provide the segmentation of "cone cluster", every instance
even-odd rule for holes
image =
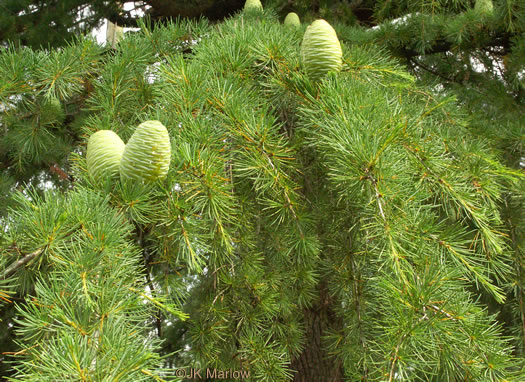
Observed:
[[[122,180],[130,180],[142,182],[151,182],[165,177],[168,173],[171,157],[171,146],[168,131],[162,123],[154,120],[141,123],[125,145],[117,134],[110,130],[102,130],[93,134],[88,141],[86,160],[89,174],[97,181],[107,178],[115,178],[119,173]],[[342,66],[342,49],[334,29],[325,20],[319,19],[307,27],[301,46],[301,55],[307,74],[312,80],[317,81],[330,71],[340,71]],[[291,11],[283,21],[286,26],[300,27],[299,16]],[[244,11],[262,11],[262,5],[260,0],[246,0]]]
[[[153,182],[158,179],[164,178],[168,173],[171,156],[171,146],[168,131],[160,121],[147,121],[139,125],[126,145],[117,134],[110,130],[102,130],[95,133],[89,138],[86,157],[88,172],[95,180],[99,181],[106,178],[115,178],[119,173],[122,180],[132,180],[142,182]]]

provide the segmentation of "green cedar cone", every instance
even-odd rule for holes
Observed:
[[[285,18],[284,21],[284,25],[288,27],[299,28],[300,26],[300,20],[298,15],[294,12],[290,12]]]
[[[54,97],[44,101],[42,108],[40,112],[40,123],[45,124],[56,123],[60,124],[60,123],[64,122],[66,115],[61,103],[59,99]]]
[[[260,1],[261,0],[247,0],[244,6],[244,11],[247,12],[261,12],[263,11],[263,7]]]
[[[322,78],[327,72],[334,71],[340,71],[342,66],[342,51],[341,46],[335,31],[329,23],[322,19],[317,19],[311,25],[307,27],[302,43],[301,50],[301,55],[307,74],[312,80],[316,81]]]
[[[120,173],[122,179],[130,179],[142,181],[153,181],[164,178],[168,173],[171,157],[171,151],[170,140],[168,132],[164,125],[160,121],[153,120],[141,123],[129,140],[124,151],[120,165]]]
[[[120,161],[125,149],[125,144],[116,133],[110,130],[100,130],[93,134],[88,141],[86,159],[88,172],[97,181],[106,177],[115,177],[119,172]]]
[[[476,0],[475,7],[474,9],[479,13],[485,15],[492,14],[493,12],[493,4],[491,0]]]

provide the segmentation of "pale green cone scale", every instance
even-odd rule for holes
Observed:
[[[310,78],[315,81],[319,80],[327,73],[332,71],[335,72],[340,71],[342,67],[342,51],[341,46],[335,31],[329,23],[322,19],[318,19],[308,26],[304,35],[301,48],[301,56],[307,73]]]
[[[244,6],[244,11],[251,12],[255,11],[257,12],[261,12],[263,11],[263,7],[261,2],[259,1],[261,0],[247,0]]]
[[[474,10],[483,15],[488,15],[493,13],[493,4],[491,0],[476,0]]]
[[[285,18],[283,24],[288,27],[299,28],[300,26],[300,20],[298,15],[294,12],[290,12]]]
[[[125,148],[125,144],[117,134],[110,130],[100,130],[93,134],[88,141],[86,158],[88,173],[97,181],[107,177],[113,178],[119,174],[120,161]]]
[[[121,178],[126,179],[152,182],[158,179],[164,178],[168,173],[171,157],[171,148],[169,135],[165,126],[159,121],[152,120],[141,123],[128,141],[121,160],[120,167]]]

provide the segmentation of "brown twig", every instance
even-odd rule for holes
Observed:
[[[13,275],[18,269],[25,265],[38,256],[44,251],[44,247],[39,249],[23,257],[17,261],[13,263],[8,267],[5,270],[2,277],[4,279],[6,279]]]

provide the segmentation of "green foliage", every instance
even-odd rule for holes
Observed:
[[[181,20],[161,26],[142,25],[142,31],[125,37],[111,53],[84,39],[47,56],[27,49],[9,49],[0,56],[0,73],[6,73],[2,93],[6,131],[2,139],[9,161],[19,157],[18,171],[31,173],[57,151],[47,143],[72,133],[69,143],[72,183],[69,190],[16,192],[0,240],[0,292],[20,299],[14,324],[13,380],[63,379],[122,380],[174,379],[173,367],[248,370],[252,380],[289,381],[296,371],[320,379],[382,381],[417,380],[523,381],[523,270],[524,196],[522,111],[507,82],[493,78],[481,87],[490,74],[471,72],[477,78],[468,86],[452,81],[438,86],[428,70],[408,72],[401,61],[388,57],[405,37],[421,62],[441,71],[447,66],[435,56],[420,56],[435,46],[417,40],[415,24],[433,22],[426,36],[444,38],[437,26],[446,19],[441,15],[415,14],[405,23],[388,23],[374,31],[337,24],[343,43],[343,69],[314,83],[305,72],[300,52],[304,29],[287,31],[269,7],[260,15],[239,14],[216,25]],[[170,165],[166,178],[147,185],[136,182],[95,182],[88,174],[84,147],[93,132],[110,128],[127,142],[139,123],[156,119],[166,127],[171,143]],[[471,12],[447,1],[443,9],[461,11],[468,28]],[[468,59],[460,55],[447,67],[455,74]],[[9,190],[16,166],[9,164],[3,184]],[[31,128],[37,136],[24,150],[22,137]],[[50,104],[55,96],[64,108],[66,119]],[[394,11],[404,12],[411,6],[401,1]],[[462,44],[455,33],[446,44]],[[468,32],[484,39],[481,27]],[[313,354],[323,361],[306,362]],[[523,65],[511,60],[515,72]]]
[[[18,252],[34,251],[38,254],[29,262],[28,275],[34,281],[27,286],[32,293],[18,309],[16,334],[20,350],[16,367],[18,380],[82,379],[109,380],[120,378],[127,380],[149,380],[149,375],[159,368],[159,355],[154,351],[158,344],[158,340],[147,340],[144,324],[148,319],[152,306],[144,304],[144,300],[151,300],[162,306],[155,296],[148,296],[141,273],[140,253],[130,240],[132,225],[125,221],[122,215],[108,205],[108,200],[91,191],[79,188],[66,196],[49,193],[42,199],[35,194],[29,196],[17,195],[18,206],[13,211],[13,226],[9,228],[5,243],[16,248]]]

